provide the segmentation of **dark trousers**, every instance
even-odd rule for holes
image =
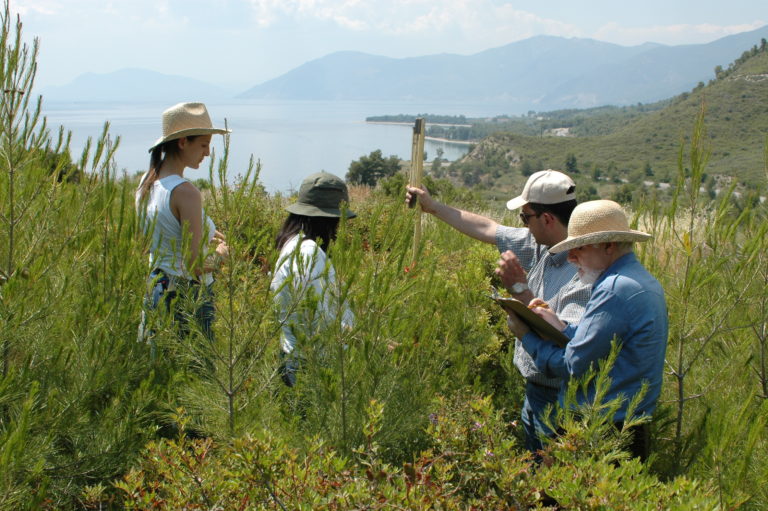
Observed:
[[[525,433],[525,446],[528,451],[534,453],[543,447],[541,437],[551,437],[555,435],[546,424],[545,410],[551,405],[553,411],[557,404],[559,389],[540,385],[527,380],[526,384],[525,395],[521,416]],[[549,420],[554,423],[554,413],[550,413]]]
[[[648,423],[642,424],[629,428],[629,444],[624,447],[629,452],[632,457],[639,458],[642,463],[646,462],[649,456],[650,450],[650,428]],[[613,423],[616,430],[621,431],[624,426],[623,421]],[[562,429],[558,428],[557,434],[562,435],[566,432]]]
[[[148,291],[144,298],[143,307],[139,329],[138,340],[149,343],[151,347],[151,356],[153,360],[157,356],[154,338],[154,330],[149,315],[160,311],[171,316],[178,335],[181,339],[187,338],[190,333],[189,319],[193,319],[205,338],[212,343],[214,339],[212,327],[215,316],[212,286],[204,286],[197,282],[168,275],[157,269],[152,271],[148,279]]]
[[[628,450],[633,457],[639,458],[641,462],[647,461],[650,451],[650,429],[649,424],[645,423],[629,428],[630,441],[627,447]],[[618,422],[613,424],[619,432],[624,426],[624,422]]]

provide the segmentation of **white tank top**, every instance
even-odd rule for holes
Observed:
[[[146,215],[142,220],[142,226],[146,235],[151,229],[152,235],[149,260],[151,269],[160,269],[170,275],[191,279],[192,277],[187,271],[184,259],[181,253],[182,243],[182,227],[178,219],[174,216],[170,206],[171,193],[177,186],[189,180],[177,175],[171,175],[155,181],[150,189],[146,204]],[[202,238],[205,242],[202,248],[204,258],[208,252],[208,245],[212,239],[216,230],[215,225],[203,210],[202,214],[203,224]],[[213,277],[211,273],[206,273],[200,276],[200,281],[206,285],[213,282]],[[139,193],[137,190],[137,205],[139,202]]]

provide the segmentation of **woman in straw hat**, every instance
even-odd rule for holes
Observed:
[[[280,252],[273,275],[270,288],[274,292],[281,325],[281,352],[283,359],[280,369],[281,380],[289,387],[295,385],[300,356],[299,345],[315,336],[334,319],[341,317],[342,326],[351,327],[355,318],[344,300],[340,298],[334,269],[326,253],[331,241],[336,238],[340,217],[355,218],[355,214],[348,210],[342,210],[342,204],[349,201],[347,187],[343,180],[332,174],[321,172],[309,176],[302,182],[297,202],[286,207],[289,214],[276,238],[276,247]]]
[[[150,149],[151,155],[149,169],[142,178],[136,193],[136,201],[145,233],[151,233],[149,290],[145,300],[145,309],[154,310],[163,302],[169,312],[178,293],[195,300],[196,304],[192,312],[202,332],[208,339],[212,339],[211,326],[213,315],[211,285],[213,281],[212,273],[223,259],[227,258],[229,250],[222,233],[216,230],[215,223],[203,212],[201,192],[183,175],[186,168],[197,169],[210,152],[212,134],[226,134],[228,130],[213,127],[205,105],[201,103],[180,103],[163,112],[162,119],[163,134]],[[189,330],[182,300],[174,306],[174,317],[180,335],[186,335]],[[149,334],[146,324],[146,315],[143,311],[139,337],[143,339]],[[208,246],[216,246],[212,252]]]
[[[646,242],[651,235],[630,228],[625,214],[617,202],[598,200],[580,204],[573,211],[569,225],[567,238],[550,249],[553,253],[568,251],[568,262],[577,266],[580,278],[594,285],[582,319],[577,326],[566,325],[550,311],[537,307],[534,311],[565,333],[571,341],[563,348],[540,338],[513,314],[507,323],[540,369],[564,378],[579,377],[608,357],[614,339],[618,340],[620,350],[610,374],[611,382],[604,402],[618,398],[624,400],[612,419],[620,430],[627,418],[629,401],[641,392],[643,385],[649,385],[634,411],[634,417],[650,416],[654,411],[660,394],[668,332],[667,308],[661,284],[640,264],[633,251],[633,242]],[[632,430],[630,450],[633,455],[645,459],[648,453],[648,434],[647,423]],[[576,396],[578,404],[589,403],[594,399],[595,389],[591,385],[586,393],[580,387]],[[567,383],[560,389],[560,400],[562,405]],[[535,298],[530,305],[541,304]]]

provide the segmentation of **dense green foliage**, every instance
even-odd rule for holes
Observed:
[[[383,460],[377,441],[385,408],[375,400],[369,404],[363,442],[351,457],[342,455],[321,439],[314,437],[304,454],[289,446],[277,436],[262,431],[253,436],[246,436],[224,446],[217,446],[210,440],[191,442],[183,435],[179,440],[149,444],[140,469],[133,470],[117,485],[124,493],[123,504],[129,509],[171,509],[203,507],[209,509],[407,509],[411,510],[528,509],[540,506],[543,499],[554,498],[566,509],[713,509],[718,502],[711,488],[681,477],[664,484],[645,470],[637,460],[628,461],[619,451],[621,436],[608,434],[610,425],[597,421],[588,428],[574,424],[561,441],[548,447],[543,468],[532,471],[531,462],[508,435],[508,424],[488,400],[470,396],[461,396],[453,401],[437,400],[427,430],[431,446],[412,461],[396,466]],[[96,503],[99,492],[92,492],[91,501]]]
[[[0,391],[0,509],[384,509],[497,509],[544,505],[547,495],[571,509],[762,509],[768,506],[768,212],[761,202],[734,203],[726,191],[716,204],[699,192],[707,162],[701,119],[677,165],[675,192],[668,204],[650,200],[636,208],[633,221],[656,235],[638,254],[667,290],[672,328],[661,408],[653,422],[653,460],[647,467],[625,459],[620,450],[622,439],[602,417],[613,404],[597,402],[575,414],[559,414],[566,433],[549,446],[537,471],[521,446],[518,419],[524,383],[512,365],[510,339],[501,310],[487,298],[497,253],[427,217],[416,262],[411,251],[412,226],[419,213],[405,208],[397,174],[376,188],[352,187],[350,206],[359,216],[345,223],[329,252],[357,320],[352,330],[333,324],[313,344],[296,388],[286,389],[277,377],[279,325],[273,312],[268,273],[278,255],[272,244],[289,198],[264,194],[255,168],[235,184],[227,179],[227,153],[211,163],[206,209],[229,240],[234,255],[216,276],[216,343],[205,344],[199,331],[179,340],[172,326],[155,317],[157,351],[135,340],[147,272],[146,239],[139,233],[133,203],[135,180],[114,174],[107,131],[85,150],[77,165],[87,176],[76,183],[57,178],[44,154],[67,154],[66,137],[51,139],[30,96],[35,50],[22,46],[19,27],[11,27],[6,6],[1,49],[3,89],[2,106],[3,122],[0,126],[0,323],[2,329]],[[468,207],[483,212],[476,196],[435,179],[442,200],[471,201]],[[606,370],[592,376],[604,387]],[[484,212],[495,218],[502,208]]]
[[[374,150],[368,156],[362,155],[359,160],[351,162],[349,169],[345,177],[349,183],[362,185],[375,186],[381,179],[393,176],[401,169],[401,164],[399,158],[394,155],[384,158],[381,150]]]

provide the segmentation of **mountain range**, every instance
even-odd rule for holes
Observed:
[[[338,52],[302,65],[283,75],[247,90],[239,97],[268,99],[359,100],[383,100],[484,101],[504,103],[539,110],[562,108],[583,108],[606,104],[623,105],[660,100],[690,89],[714,76],[714,66],[726,65],[768,36],[768,25],[759,29],[722,38],[708,44],[669,46],[650,43],[629,47],[587,39],[571,39],[549,36],[538,36],[468,56],[446,54],[397,59],[354,52]]]
[[[44,88],[41,93],[47,100],[64,101],[113,101],[142,102],[157,101],[176,102],[181,98],[200,98],[206,100],[226,99],[232,96],[231,92],[212,84],[181,76],[164,74],[145,69],[135,68],[127,68],[109,73],[88,73],[81,75],[67,85]]]
[[[652,43],[629,47],[587,39],[538,36],[470,55],[443,54],[406,58],[392,58],[351,51],[336,52],[304,64],[282,75],[250,88],[235,97],[247,99],[320,100],[399,100],[457,102],[495,102],[508,111],[542,110],[564,108],[583,108],[606,104],[621,105],[651,102],[676,95],[712,78],[716,65],[724,66],[768,36],[768,25],[759,29],[722,38],[707,44],[669,46]],[[142,69],[124,69],[106,74],[86,73],[65,86],[45,88],[42,93],[46,99],[92,101],[128,101],[176,100],[180,97],[193,97],[205,101],[231,98],[234,94],[212,84],[179,76],[173,76]]]

